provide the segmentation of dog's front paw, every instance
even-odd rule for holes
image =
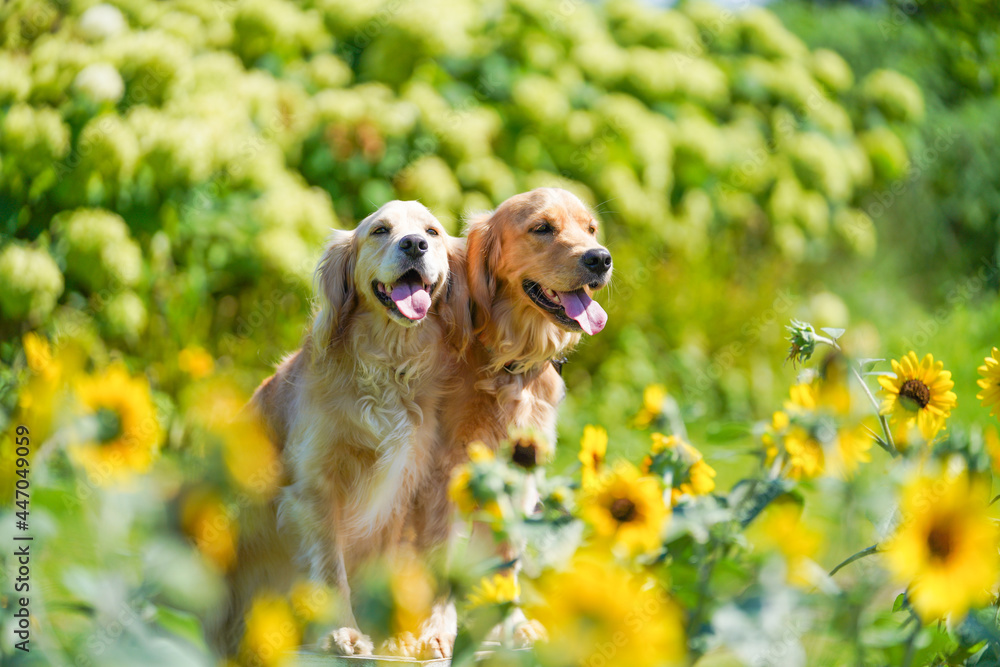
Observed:
[[[380,648],[380,654],[390,656],[412,658],[419,658],[421,654],[421,643],[411,632],[403,632],[384,641]]]
[[[338,655],[348,656],[353,655],[372,655],[374,648],[372,640],[356,628],[348,627],[341,627],[327,635],[321,643],[321,647],[324,651]]]
[[[420,652],[418,658],[425,659],[450,658],[453,654],[455,639],[455,635],[445,632],[440,631],[436,632],[429,632],[422,635],[419,641]]]
[[[538,621],[533,619],[527,619],[514,628],[513,641],[516,648],[524,648],[529,647],[538,642],[543,642],[548,640],[548,635],[546,630],[542,624]]]

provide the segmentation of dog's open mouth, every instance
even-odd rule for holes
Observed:
[[[422,275],[414,268],[402,274],[393,284],[387,284],[377,281],[373,281],[372,288],[375,295],[386,308],[401,315],[407,319],[416,322],[422,320],[428,313],[437,284],[426,283]]]
[[[598,333],[605,327],[608,317],[603,308],[587,294],[583,288],[568,292],[560,292],[542,287],[539,283],[529,280],[523,280],[522,289],[532,301],[561,325],[573,331],[581,330],[591,335]]]

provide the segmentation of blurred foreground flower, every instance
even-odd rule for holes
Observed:
[[[332,620],[335,609],[335,597],[329,587],[311,580],[301,580],[293,586],[290,595],[291,607],[296,616],[305,622],[312,622]]]
[[[98,375],[83,377],[76,382],[76,393],[79,401],[96,421],[96,428],[80,442],[69,445],[67,449],[71,458],[83,467],[94,484],[104,485],[125,479],[135,473],[147,472],[158,454],[162,434],[151,396],[149,384],[144,376],[131,377],[124,366],[117,362]]]
[[[268,498],[276,491],[282,471],[281,462],[277,451],[261,422],[253,412],[245,407],[248,398],[230,380],[223,378],[211,378],[195,386],[186,400],[189,418],[222,440],[222,452],[230,477],[244,490],[248,491],[258,498]]]
[[[606,430],[599,426],[585,425],[581,440],[578,458],[582,465],[581,473],[583,487],[588,486],[594,482],[602,471],[606,456],[608,441],[608,436]]]
[[[882,393],[884,397],[880,410],[881,415],[891,415],[890,422],[899,427],[909,429],[916,425],[925,441],[930,441],[943,429],[951,411],[957,405],[957,397],[951,390],[954,386],[950,372],[943,370],[943,362],[935,363],[932,355],[928,354],[919,362],[915,352],[911,351],[898,361],[891,361],[895,377],[879,376],[879,382],[883,388]],[[905,438],[896,445],[903,450],[908,443]]]
[[[984,364],[978,368],[978,373],[984,377],[976,381],[978,385],[983,390],[977,394],[976,398],[982,401],[982,407],[989,407],[991,416],[997,415],[1000,408],[1000,349],[993,346],[991,356],[985,358]]]
[[[619,462],[608,472],[603,475],[590,487],[585,489],[581,504],[583,517],[594,529],[597,536],[625,546],[631,552],[644,552],[652,550],[659,544],[663,526],[668,517],[668,510],[664,502],[659,482],[655,477],[643,476],[635,466],[626,462]]]
[[[435,591],[431,576],[421,565],[417,558],[401,558],[390,565],[390,583],[393,601],[392,633],[397,634],[407,632],[419,635],[420,623],[429,617],[434,599]]]
[[[533,431],[525,430],[510,433],[510,459],[513,464],[527,471],[533,471],[536,467],[546,465],[551,459],[554,452],[552,448],[544,437]]]
[[[36,333],[30,332],[24,336],[22,344],[30,374],[18,397],[19,423],[29,424],[36,439],[45,440],[53,428],[58,396],[77,373],[82,366],[82,356],[74,346],[63,346],[54,351],[46,338]]]
[[[989,602],[991,589],[1000,577],[1000,558],[997,547],[998,530],[988,511],[988,488],[970,481],[965,474],[950,477],[946,475],[938,478],[919,476],[903,489],[900,507],[903,521],[893,537],[878,550],[885,552],[888,565],[896,580],[909,586],[908,598],[925,622],[952,613],[958,621],[972,607]]]
[[[202,490],[192,493],[185,499],[181,512],[181,524],[184,531],[194,542],[199,551],[222,572],[227,572],[236,560],[236,545],[238,530],[237,521],[229,512],[219,496],[211,491]]]
[[[498,605],[516,602],[519,598],[521,593],[519,584],[513,571],[495,574],[491,577],[483,577],[479,583],[471,590],[468,596],[469,607],[481,607],[491,605]]]
[[[453,471],[448,490],[449,497],[455,504],[461,514],[468,516],[479,513],[485,513],[493,523],[503,520],[504,515],[498,499],[502,491],[503,481],[493,471],[496,461],[491,452],[482,443],[474,443],[470,448],[470,462],[460,466]]]
[[[578,554],[566,571],[548,573],[537,584],[543,601],[527,611],[549,631],[550,641],[535,646],[539,662],[546,667],[564,667],[600,664],[615,667],[651,667],[679,662],[685,654],[685,640],[678,608],[657,583],[641,581],[622,568],[595,556]]]
[[[293,657],[288,654],[299,646],[300,638],[300,631],[287,601],[280,597],[272,595],[263,595],[255,599],[246,619],[246,629],[241,649],[241,659],[244,664],[263,665],[267,667],[294,664]]]
[[[822,534],[806,526],[802,520],[802,507],[792,502],[779,502],[766,511],[759,524],[760,542],[782,554],[786,561],[788,581],[801,587],[816,584],[811,570],[815,570],[812,560],[818,551],[822,541]]]

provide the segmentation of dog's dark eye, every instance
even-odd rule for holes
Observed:
[[[532,233],[539,234],[549,234],[553,232],[554,228],[550,223],[546,221],[532,229]]]
[[[595,235],[597,231],[596,227],[592,226],[589,228],[589,232],[591,235]]]
[[[380,235],[389,233],[389,227],[382,225],[375,228],[371,233],[373,235]]]
[[[428,228],[426,231],[428,235],[433,236],[437,236],[439,235],[437,231],[433,228]]]

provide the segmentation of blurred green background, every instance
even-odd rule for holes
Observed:
[[[420,199],[457,235],[464,215],[494,207],[510,195],[541,185],[566,187],[595,208],[615,260],[615,281],[600,298],[611,318],[605,331],[583,343],[563,372],[570,391],[561,413],[559,466],[573,461],[584,424],[603,423],[611,434],[611,456],[645,451],[648,435],[630,428],[645,386],[661,382],[677,400],[695,443],[707,448],[724,486],[751,466],[751,440],[728,426],[768,416],[780,403],[796,373],[785,357],[784,325],[791,317],[849,330],[843,343],[858,358],[932,352],[955,374],[959,421],[974,418],[975,368],[997,339],[1000,166],[994,158],[1000,124],[1000,21],[990,2],[975,0],[846,3],[780,1],[761,8],[686,1],[665,10],[638,2],[341,0],[123,0],[114,2],[10,0],[0,8],[0,429],[9,432],[25,373],[22,339],[28,331],[82,342],[92,360],[122,359],[150,379],[162,423],[168,462],[196,459],[183,403],[189,377],[176,361],[182,349],[203,346],[217,369],[249,393],[299,341],[310,316],[312,271],[330,227],[348,228],[393,197]]]

